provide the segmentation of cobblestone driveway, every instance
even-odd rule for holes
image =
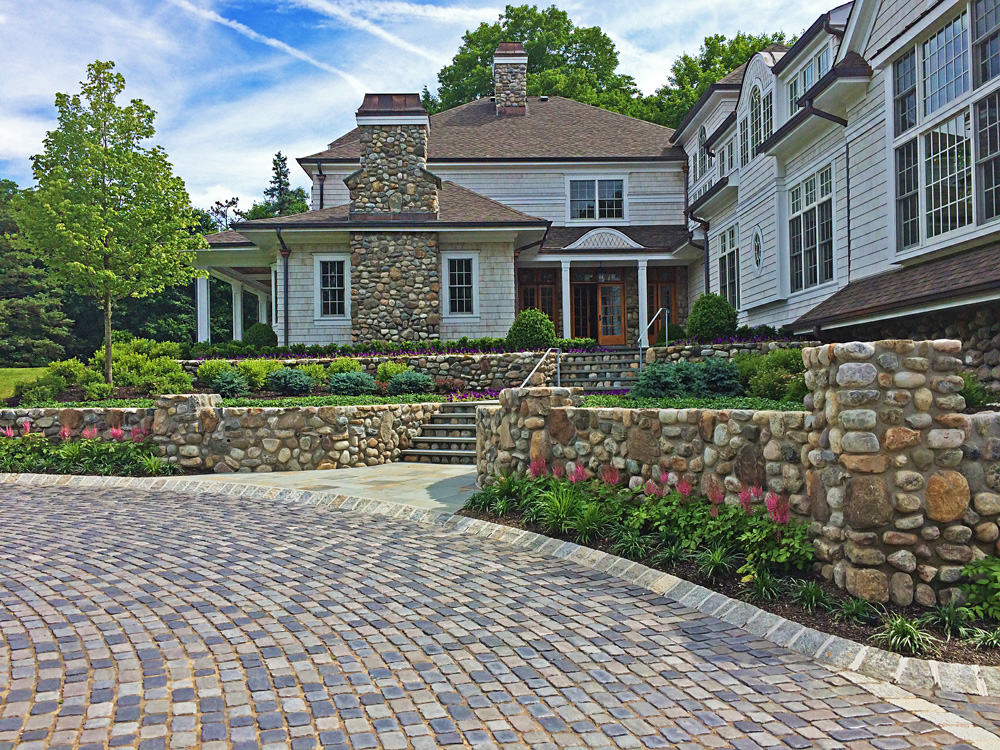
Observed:
[[[128,490],[35,488],[0,486],[0,631],[0,747],[280,748],[583,747],[733,747],[851,748],[964,747],[955,735],[797,654],[601,573],[418,524],[346,512],[228,497]],[[987,727],[1000,716],[995,700],[971,704],[951,695],[950,708]]]

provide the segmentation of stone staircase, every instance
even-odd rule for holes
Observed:
[[[607,390],[629,389],[633,386],[639,373],[639,349],[622,349],[595,352],[564,354],[561,361],[561,383],[563,387],[579,387],[589,392]]]
[[[419,433],[412,439],[410,447],[403,450],[400,457],[403,462],[454,464],[474,464],[476,460],[476,408],[481,405],[496,405],[498,401],[477,401],[442,404],[441,410],[431,415],[428,421],[423,424]]]

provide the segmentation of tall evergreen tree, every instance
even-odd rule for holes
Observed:
[[[278,151],[272,159],[272,177],[264,192],[264,201],[255,202],[249,210],[242,212],[235,208],[235,199],[225,202],[217,202],[224,208],[232,207],[235,214],[246,220],[289,215],[303,212],[309,210],[309,197],[303,188],[291,188],[287,157]]]
[[[69,338],[71,322],[62,311],[58,285],[52,280],[37,255],[28,248],[18,246],[12,241],[18,231],[10,206],[19,189],[12,180],[2,179],[0,183],[0,366],[39,366],[64,355],[64,347]]]

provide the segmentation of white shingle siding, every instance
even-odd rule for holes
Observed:
[[[440,338],[447,340],[454,340],[462,337],[505,336],[514,318],[515,299],[514,294],[514,271],[513,260],[514,248],[512,243],[458,243],[450,242],[442,235],[441,244],[442,253],[460,253],[465,250],[478,255],[478,300],[479,308],[473,316],[451,316],[442,308]],[[442,268],[443,283],[447,283],[447,275]],[[442,305],[445,298],[442,291]]]
[[[346,240],[344,244],[290,246],[292,251],[289,260],[289,301],[290,343],[321,344],[335,343],[342,344],[351,344],[351,327],[349,318],[344,320],[316,320],[314,303],[315,297],[314,254],[343,253],[347,256],[349,252]],[[282,260],[279,256],[277,267],[277,316],[274,327],[279,339],[279,344],[283,344],[284,318],[284,285]]]

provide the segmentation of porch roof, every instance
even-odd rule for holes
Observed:
[[[650,252],[662,253],[675,251],[688,241],[689,235],[686,225],[662,225],[616,226],[609,228],[616,232],[624,235],[639,247],[624,248],[620,247],[608,248],[608,252],[619,252],[626,254]],[[556,253],[564,255],[575,252],[589,254],[601,249],[597,247],[569,247],[588,234],[606,228],[590,226],[554,226],[549,228],[539,254]]]

